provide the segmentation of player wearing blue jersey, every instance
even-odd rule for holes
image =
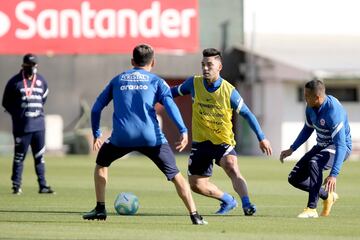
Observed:
[[[306,115],[304,127],[290,148],[281,152],[280,161],[283,162],[285,158],[289,156],[309,138],[314,130],[317,136],[316,140],[317,144],[299,160],[289,175],[288,181],[293,186],[309,193],[307,206],[303,212],[298,215],[299,218],[315,218],[319,216],[316,210],[319,197],[323,200],[323,205],[322,216],[328,216],[334,203],[339,198],[335,192],[336,186],[336,179],[343,163],[348,157],[351,151],[352,145],[350,131],[347,114],[344,108],[336,98],[325,93],[325,86],[323,82],[319,80],[313,80],[305,83],[304,95],[307,105],[305,115]],[[330,169],[329,175],[325,178],[324,183],[325,187],[322,188],[323,171]]]
[[[31,145],[39,187],[39,193],[55,193],[47,184],[45,176],[45,162],[44,158],[45,148],[45,128],[44,111],[43,107],[46,101],[49,90],[46,81],[41,75],[37,73],[38,63],[37,55],[27,54],[23,57],[23,62],[21,71],[9,80],[5,88],[3,96],[2,104],[5,109],[12,117],[12,130],[15,142],[13,163],[11,181],[12,179],[12,189],[14,194],[21,194],[22,175],[24,162],[29,145]]]
[[[138,151],[151,159],[166,176],[168,180],[173,182],[179,195],[189,212],[193,224],[201,225],[208,223],[197,213],[195,204],[192,197],[189,185],[179,171],[176,165],[174,155],[160,127],[156,117],[155,104],[159,103],[163,105],[170,117],[176,125],[180,133],[179,141],[176,144],[176,149],[181,152],[188,143],[188,133],[176,104],[174,103],[169,87],[164,80],[150,72],[154,64],[154,51],[150,46],[142,44],[134,48],[133,53],[132,64],[134,68],[124,72],[114,77],[98,97],[92,109],[91,118],[94,141],[93,147],[95,151],[100,148],[96,161],[94,176],[97,205],[93,210],[83,215],[83,218],[90,220],[96,219],[105,220],[107,216],[105,205],[105,189],[108,178],[108,168],[113,161],[133,151]],[[101,140],[100,121],[100,116],[102,111],[111,101],[113,101],[114,110],[113,117],[113,130],[109,139],[103,145]]]
[[[234,137],[232,121],[232,115],[234,111],[242,116],[248,123],[256,135],[259,142],[259,146],[262,151],[268,155],[272,154],[270,143],[265,137],[256,118],[244,102],[238,91],[233,86],[220,76],[220,72],[222,68],[221,54],[217,49],[210,48],[203,51],[202,68],[203,75],[190,77],[182,84],[171,89],[173,97],[191,94],[193,100],[192,107],[192,148],[189,159],[188,174],[189,183],[193,191],[208,197],[218,199],[221,203],[217,214],[225,214],[237,206],[237,202],[233,196],[220,190],[214,183],[210,182],[210,176],[212,175],[213,161],[223,169],[232,181],[233,188],[241,198],[244,214],[247,216],[253,215],[256,211],[256,206],[250,202],[246,181],[240,172],[237,160],[237,154],[234,149],[236,143]]]

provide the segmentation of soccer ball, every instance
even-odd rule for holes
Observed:
[[[137,211],[139,207],[139,201],[137,196],[132,193],[127,192],[123,192],[119,194],[118,194],[114,202],[114,207],[117,213],[121,215],[134,215]]]

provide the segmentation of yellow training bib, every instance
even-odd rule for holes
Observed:
[[[236,143],[234,138],[234,134],[232,130],[232,116],[233,110],[230,101],[231,94],[234,88],[230,83],[223,79],[220,87],[216,91],[211,93],[207,91],[204,85],[202,76],[194,76],[193,84],[194,84],[195,95],[192,107],[193,110],[192,115],[192,127],[193,141],[197,142],[210,141],[214,144],[218,144],[225,143],[234,146]]]

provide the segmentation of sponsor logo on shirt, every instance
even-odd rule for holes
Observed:
[[[323,126],[325,125],[325,120],[324,119],[320,119],[320,125]]]
[[[148,88],[148,86],[146,85],[124,85],[120,87],[121,92],[122,91],[133,90],[147,90]]]
[[[121,75],[121,80],[123,81],[138,82],[145,81],[149,81],[149,76],[144,74],[138,73],[140,72],[132,72],[134,73],[125,74]]]

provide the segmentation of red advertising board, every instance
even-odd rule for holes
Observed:
[[[39,54],[96,54],[129,53],[136,44],[143,43],[151,44],[159,52],[196,52],[199,46],[198,33],[198,0],[190,0],[172,1],[166,0],[105,0],[62,0],[58,1],[48,0],[9,0],[0,2],[0,54],[22,54],[29,51]]]

